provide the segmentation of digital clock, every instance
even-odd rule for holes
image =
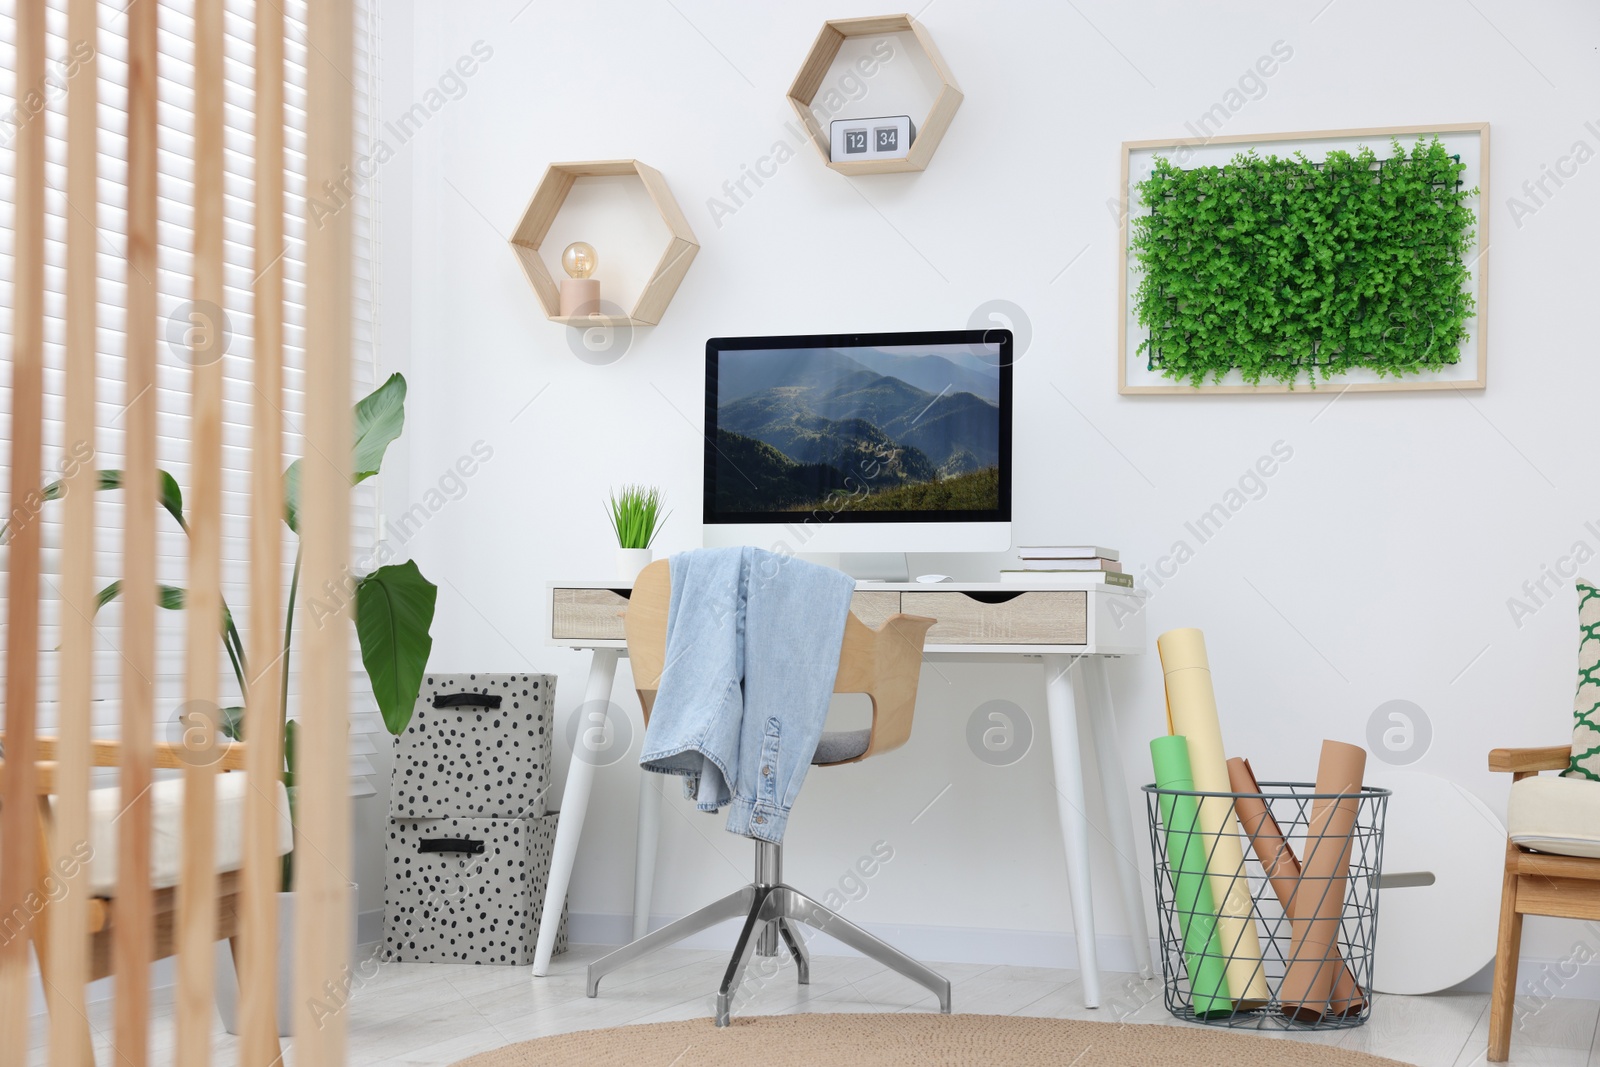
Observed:
[[[851,119],[834,119],[830,125],[830,160],[834,162],[904,158],[908,153],[915,136],[915,126],[907,115],[886,117]]]

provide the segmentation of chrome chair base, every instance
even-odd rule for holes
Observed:
[[[587,997],[597,997],[600,978],[653,952],[724,921],[743,915],[745,920],[717,994],[715,1024],[721,1028],[729,1023],[732,1001],[752,955],[775,955],[779,936],[795,961],[799,984],[809,984],[810,961],[796,924],[804,924],[824,933],[923,986],[937,997],[943,1014],[951,1013],[951,988],[949,980],[775,877],[782,864],[778,846],[759,841],[758,874],[772,876],[772,882],[751,884],[710,905],[665,926],[590,963],[587,969]]]

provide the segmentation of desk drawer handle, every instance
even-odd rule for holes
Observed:
[[[489,709],[498,709],[502,702],[502,697],[498,695],[471,693],[459,693],[435,696],[432,706],[436,709],[442,709],[464,707],[481,707]]]
[[[961,594],[980,603],[991,605],[1005,604],[1025,594],[1028,590],[1018,591],[966,591]]]
[[[482,854],[486,848],[483,840],[444,838],[420,839],[417,850],[419,854],[434,853],[455,853]]]

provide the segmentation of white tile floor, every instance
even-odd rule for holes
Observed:
[[[399,964],[372,965],[376,976],[361,983],[348,1005],[349,1063],[442,1067],[470,1055],[527,1039],[574,1030],[701,1017],[710,1025],[713,994],[727,960],[724,952],[668,949],[606,979],[596,1000],[584,997],[584,967],[605,949],[581,946],[556,959],[548,978],[533,979],[529,968]],[[1163,1008],[1159,981],[1145,982],[1130,974],[1105,974],[1102,1008],[1084,1009],[1075,971],[961,964],[933,965],[953,981],[956,1011],[1179,1025]],[[1485,1063],[1488,997],[1482,993],[1418,997],[1378,996],[1368,1025],[1350,1030],[1316,1034],[1262,1031],[1282,1039],[1318,1041],[1429,1067],[1474,1067]],[[773,973],[752,969],[734,1013],[935,1011],[935,1000],[898,975],[862,958],[818,956],[813,958],[811,986],[799,987],[786,959]],[[1511,1064],[1546,1067],[1600,1067],[1600,1048],[1595,1041],[1600,1001],[1550,1000],[1526,1015],[1514,1037]],[[172,1042],[171,993],[157,997],[157,1015],[152,1028],[152,1063],[167,1062]],[[110,1064],[109,1003],[92,1007],[98,1063]],[[235,1044],[217,1025],[215,1063],[233,1063]],[[46,1063],[44,1019],[34,1019],[32,1063]]]

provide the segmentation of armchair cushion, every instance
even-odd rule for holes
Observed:
[[[1509,839],[1520,847],[1561,855],[1600,858],[1600,789],[1588,781],[1558,776],[1533,776],[1514,783],[1510,793],[1507,822]]]
[[[1575,719],[1571,758],[1565,777],[1600,781],[1600,588],[1581,578],[1576,581],[1579,615],[1579,662],[1574,708]]]
[[[182,778],[167,778],[154,782],[150,790],[152,835],[151,848],[152,888],[161,889],[178,885],[182,860],[182,814],[185,783]],[[111,897],[116,894],[119,818],[122,808],[118,787],[91,790],[89,795],[90,821],[89,844],[93,851],[87,869],[89,892],[96,897]],[[218,873],[242,869],[244,849],[244,809],[249,783],[244,771],[216,775],[216,823],[215,860]],[[278,826],[277,855],[287,854],[293,847],[293,832],[288,812],[287,794],[281,780],[271,782]]]

